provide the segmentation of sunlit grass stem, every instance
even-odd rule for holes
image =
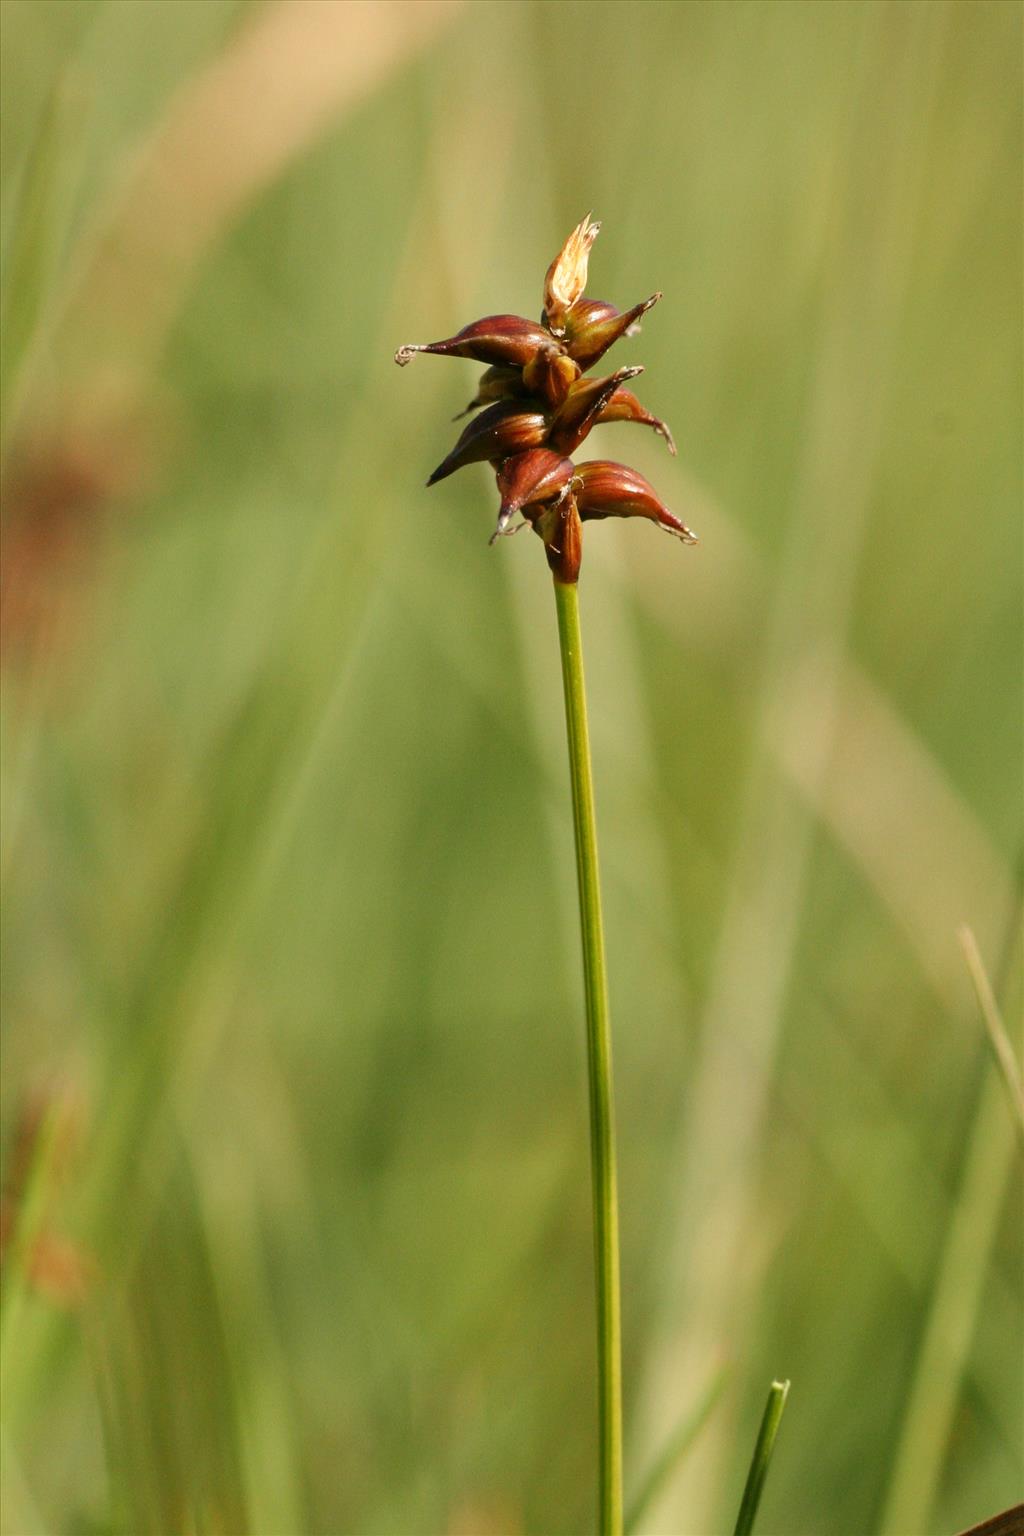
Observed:
[[[580,632],[577,586],[554,580],[564,689],[582,937],[586,1013],[596,1277],[599,1433],[599,1530],[602,1536],[621,1536],[623,1525],[621,1334],[618,1221],[610,1029],[598,867],[594,802]]]
[[[706,1424],[719,1400],[728,1378],[728,1369],[723,1366],[716,1371],[695,1404],[679,1422],[632,1496],[626,1509],[624,1525],[626,1536],[634,1536],[650,1510],[684,1460]]]

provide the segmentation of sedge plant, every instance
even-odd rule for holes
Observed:
[[[495,472],[500,504],[492,541],[530,526],[542,541],[553,579],[564,693],[581,925],[586,1021],[596,1285],[599,1463],[598,1524],[602,1536],[621,1536],[623,1521],[621,1323],[612,1056],[593,791],[578,598],[584,522],[612,517],[642,517],[688,545],[697,542],[694,533],[666,507],[650,484],[633,468],[608,460],[577,461],[573,456],[595,424],[629,420],[652,428],[676,452],[668,426],[648,412],[626,384],[643,370],[632,366],[598,378],[587,376],[616,340],[629,332],[661,296],[658,292],[624,312],[605,302],[584,299],[590,249],[601,227],[587,216],[572,232],[546,274],[540,322],[508,314],[490,315],[435,343],[400,347],[394,360],[405,366],[417,352],[468,358],[486,365],[477,392],[462,414],[472,418],[427,484],[433,485],[470,463],[487,462]]]

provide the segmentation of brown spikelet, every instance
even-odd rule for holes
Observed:
[[[595,425],[622,421],[646,425],[663,438],[673,455],[676,447],[667,424],[649,412],[626,384],[644,371],[638,364],[599,378],[582,378],[620,337],[634,333],[641,318],[662,296],[657,292],[626,311],[584,296],[590,252],[600,227],[588,214],[573,230],[545,276],[542,320],[538,323],[510,314],[489,315],[439,342],[399,347],[394,358],[405,366],[417,352],[466,358],[486,365],[475,394],[456,420],[477,411],[428,480],[433,486],[466,465],[487,461],[496,473],[500,502],[497,524],[491,542],[529,524],[543,541],[549,564],[559,582],[575,583],[579,571],[584,523],[612,517],[643,517],[686,543],[696,543],[696,536],[664,503],[646,479],[631,467],[607,460],[592,460],[576,466],[571,458]]]

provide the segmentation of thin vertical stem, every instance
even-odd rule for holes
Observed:
[[[596,1274],[599,1436],[599,1536],[621,1536],[623,1528],[621,1366],[621,1336],[618,1222],[610,1030],[599,882],[594,803],[582,657],[577,586],[554,580],[563,679],[573,807],[585,990]]]

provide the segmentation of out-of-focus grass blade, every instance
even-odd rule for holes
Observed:
[[[260,1234],[261,1213],[251,1183],[230,1169],[229,1199],[219,1192],[216,1178],[196,1179],[196,1211],[223,1337],[235,1447],[247,1515],[253,1530],[307,1530],[309,1521],[302,1507],[301,1478],[287,1387],[288,1374],[268,1283]],[[250,1348],[253,1337],[261,1340],[258,1354]]]
[[[29,1280],[33,1250],[43,1224],[47,1197],[51,1190],[54,1153],[60,1121],[60,1105],[56,1102],[47,1109],[35,1141],[30,1168],[14,1217],[14,1233],[4,1267],[3,1284],[0,1294],[0,1361],[6,1362],[10,1356],[7,1345],[15,1329]]]
[[[124,1286],[100,1299],[93,1339],[114,1519],[133,1530],[247,1531],[249,1527],[234,1402],[235,1380],[214,1267],[188,1157],[180,1148],[171,1188],[136,1267]]]
[[[933,1304],[924,1331],[881,1528],[884,1536],[903,1536],[908,1531],[924,1528],[943,1464],[960,1385],[1013,1160],[1013,1144],[1006,1121],[1002,1090],[987,1072],[966,1152],[960,1191],[952,1215],[940,1263]]]
[[[17,1536],[21,1532],[29,1530],[43,1533],[47,1527],[26,1480],[18,1451],[5,1431],[0,1430],[0,1533],[4,1536]]]
[[[711,1379],[695,1407],[684,1416],[640,1483],[626,1510],[624,1524],[626,1536],[633,1536],[657,1496],[693,1445],[717,1403],[728,1377],[728,1368],[722,1367]]]
[[[952,1424],[1012,1169],[1014,1149],[1002,1101],[1003,1091],[990,1070],[984,1076],[964,1156],[959,1187],[938,1262],[932,1302],[919,1347],[880,1526],[883,1536],[898,1536],[926,1527],[947,1452]],[[1008,929],[1003,971],[1007,970],[1019,921],[1019,900]]]
[[[756,1516],[790,1386],[789,1380],[782,1382],[774,1381],[770,1387],[734,1531],[734,1536],[750,1536]]]
[[[969,926],[965,925],[958,931],[960,941],[996,1062],[1006,1086],[1019,1135],[1024,1142],[1024,1093],[1019,1066],[973,932]]]
[[[405,0],[376,12],[371,25],[359,7],[319,5],[315,0],[280,0],[256,8],[216,57],[181,86],[148,136],[136,147],[131,174],[110,205],[62,318],[57,347],[59,357],[111,365],[154,360],[158,356],[198,263],[236,217],[370,93],[383,84],[459,12],[459,0]],[[146,301],[124,305],[124,272]]]
[[[11,428],[16,387],[43,310],[47,289],[53,271],[57,233],[57,198],[61,145],[65,135],[65,89],[59,79],[50,93],[24,166],[11,228],[3,255],[0,283],[0,329],[3,339],[0,349],[0,446],[6,443]]]

